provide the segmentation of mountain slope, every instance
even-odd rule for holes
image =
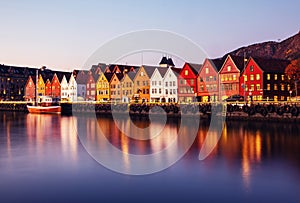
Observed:
[[[255,44],[245,47],[240,48],[229,53],[230,55],[244,56],[245,53],[247,57],[251,56],[255,57],[272,58],[284,59],[288,60],[292,60],[300,58],[300,32],[295,35],[281,42],[276,42],[272,41]]]

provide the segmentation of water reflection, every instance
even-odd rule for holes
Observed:
[[[154,178],[153,184],[158,185],[165,181],[164,188],[171,188],[176,192],[175,186],[184,185],[183,191],[189,191],[197,196],[201,190],[206,191],[203,185],[208,185],[212,188],[217,188],[221,185],[231,192],[244,193],[260,196],[271,193],[276,201],[284,200],[275,198],[283,194],[287,201],[299,197],[298,193],[300,178],[300,126],[296,123],[274,123],[252,122],[227,122],[217,146],[206,160],[198,161],[198,155],[209,130],[209,122],[205,121],[201,122],[199,126],[180,126],[180,121],[176,119],[169,119],[161,134],[150,140],[140,140],[132,139],[122,132],[123,128],[131,129],[129,120],[120,118],[117,122],[121,125],[121,130],[115,125],[115,121],[108,117],[85,117],[84,122],[81,117],[68,117],[53,115],[41,115],[0,112],[0,175],[1,179],[0,188],[8,187],[9,183],[14,180],[15,185],[20,185],[26,176],[31,182],[33,176],[38,179],[50,173],[56,174],[50,177],[55,178],[57,173],[61,173],[61,177],[68,175],[73,171],[79,170],[78,176],[85,174],[87,168],[94,175],[105,174],[102,176],[116,177],[115,183],[122,182],[119,176],[114,176],[95,162],[87,162],[89,157],[80,143],[76,131],[81,131],[86,135],[87,143],[107,157],[114,157],[114,151],[110,151],[99,133],[99,127],[105,135],[105,139],[123,153],[119,160],[111,159],[115,164],[121,165],[129,172],[134,166],[128,155],[144,155],[158,153],[173,143],[180,149],[187,145],[190,134],[196,129],[200,129],[194,143],[187,154],[169,170],[149,177]],[[176,151],[172,150],[152,162],[158,164],[171,159]],[[136,119],[132,122],[141,127],[148,127],[150,122],[146,119]],[[123,180],[125,187],[142,188],[143,183],[130,184],[132,180],[142,180],[140,179],[130,179],[129,183]],[[211,143],[214,143],[218,132],[212,130],[210,136]],[[177,136],[179,128],[184,132],[183,136]],[[91,186],[85,192],[92,190],[98,187]],[[159,122],[153,124],[154,128],[158,126]],[[75,175],[68,178],[76,180]],[[63,188],[69,186],[61,183]],[[135,133],[134,128],[129,133]],[[118,191],[124,190],[123,186]],[[31,193],[36,196],[36,191]],[[11,186],[13,192],[15,186]]]

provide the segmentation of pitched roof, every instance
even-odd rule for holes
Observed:
[[[159,64],[160,65],[164,64],[168,64],[168,60],[167,57],[163,56]]]
[[[112,77],[114,74],[115,73],[104,73],[104,75],[108,81],[109,83],[111,81]]]
[[[256,63],[264,72],[273,73],[284,73],[287,66],[289,65],[290,61],[286,60],[278,59],[266,58],[262,58],[252,57],[253,59]]]
[[[160,68],[159,67],[153,66],[143,66],[145,70],[147,75],[148,75],[149,79],[151,77],[156,68]]]
[[[136,72],[130,71],[132,72],[128,72],[127,74],[129,78],[133,81],[135,77],[137,72]]]
[[[216,70],[218,73],[220,71],[224,63],[225,59],[224,56],[223,58],[209,59],[209,60]]]
[[[187,63],[191,68],[191,69],[194,73],[196,76],[198,74],[202,66],[202,64],[188,63]]]
[[[86,70],[81,70],[77,75],[76,80],[77,84],[86,84],[88,77],[88,71]]]
[[[246,59],[242,56],[236,56],[230,55],[230,56],[234,62],[236,66],[240,71],[241,73],[244,69],[245,65],[244,59]]]
[[[168,69],[169,68],[161,67],[157,67],[158,70],[162,77],[164,77]]]

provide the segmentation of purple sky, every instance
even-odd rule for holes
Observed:
[[[0,63],[22,66],[39,67],[45,65],[52,69],[65,70],[80,69],[91,55],[106,42],[125,33],[139,30],[150,29],[166,30],[186,37],[198,45],[212,58],[219,57],[230,51],[242,46],[264,41],[284,39],[300,31],[300,1],[296,0],[276,1],[262,1],[258,0],[246,1],[241,0],[213,1],[206,0],[200,1],[174,1],[169,0],[133,1],[95,1],[91,0],[83,1],[49,1],[45,2],[32,0],[24,1],[12,1],[0,1],[0,23],[1,27],[0,38]],[[149,54],[149,59],[145,54],[144,63],[158,65],[161,55],[154,56]],[[133,56],[124,61],[128,63],[140,63],[141,56]],[[198,63],[204,62],[199,59]]]

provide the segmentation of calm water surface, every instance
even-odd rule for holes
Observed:
[[[85,149],[78,138],[77,132],[86,134],[88,140],[98,142],[97,135],[93,134],[95,125],[100,125],[108,140],[122,151],[134,154],[149,154],[163,149],[176,137],[176,133],[180,125],[178,120],[170,119],[164,129],[161,136],[150,141],[139,141],[128,137],[118,130],[113,119],[108,117],[103,117],[96,119],[91,118],[87,123],[80,122],[80,118],[51,115],[37,115],[18,113],[0,112],[0,202],[145,202],[300,202],[300,124],[294,123],[244,122],[227,122],[220,141],[210,156],[203,161],[198,161],[198,156],[209,126],[208,122],[201,122],[197,137],[187,154],[180,160],[169,168],[161,172],[150,175],[136,176],[123,175],[112,171],[104,167],[94,160]],[[162,127],[159,121],[149,124],[146,119],[137,119],[133,122],[141,128],[153,125],[157,128]],[[128,127],[128,119],[117,121]],[[125,167],[131,167],[125,159],[121,164]],[[186,128],[184,132],[188,136],[191,129]],[[185,142],[185,137],[181,137],[178,142]]]

